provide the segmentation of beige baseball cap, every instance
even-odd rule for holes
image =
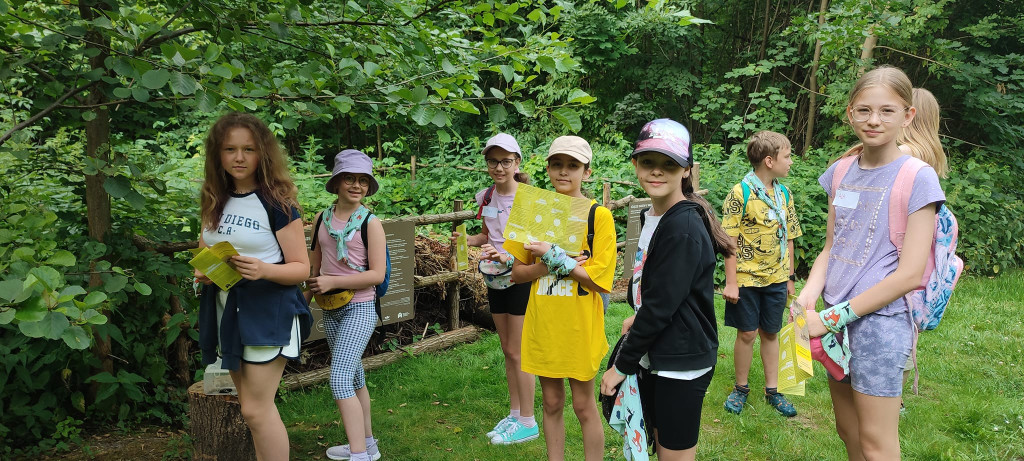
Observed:
[[[550,146],[546,160],[557,154],[563,154],[568,155],[586,164],[590,164],[593,156],[592,150],[588,142],[582,138],[577,136],[562,136],[555,139]]]

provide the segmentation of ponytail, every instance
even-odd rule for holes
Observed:
[[[522,171],[518,170],[514,173],[513,178],[516,182],[528,185],[532,184],[530,183],[531,179],[529,175]]]
[[[682,189],[685,199],[696,203],[701,206],[703,212],[701,217],[712,241],[712,244],[715,252],[720,254],[727,258],[734,255],[736,249],[733,242],[733,238],[728,235],[724,230],[714,210],[708,201],[694,191],[691,178],[688,176],[682,179]]]

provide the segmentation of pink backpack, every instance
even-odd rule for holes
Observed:
[[[948,304],[953,290],[964,268],[963,262],[955,253],[958,241],[958,226],[956,218],[946,206],[942,205],[936,214],[932,246],[921,284],[905,296],[917,331],[928,331],[937,327]],[[925,162],[911,156],[900,168],[892,187],[888,213],[889,219],[889,237],[898,252],[902,251],[909,215],[909,204],[914,180],[920,169],[929,165]],[[836,194],[842,180],[859,156],[853,155],[838,160],[832,181],[832,197]],[[839,378],[834,371],[839,366],[828,367],[829,360],[818,339],[816,344],[812,342],[812,355],[827,366],[834,377]],[[914,360],[916,366],[916,333],[914,347]],[[914,389],[916,393],[917,379],[915,375]]]

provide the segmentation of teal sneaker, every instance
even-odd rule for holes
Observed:
[[[783,394],[775,392],[776,393],[768,392],[766,391],[765,397],[767,403],[783,415],[787,417],[793,417],[797,415],[797,412],[792,404],[785,398]]]
[[[496,424],[493,429],[486,434],[486,438],[490,439],[501,433],[505,432],[508,426],[513,423],[516,422],[516,418],[511,415],[507,416]]]
[[[491,438],[491,444],[507,445],[525,442],[537,439],[539,436],[539,424],[532,427],[527,427],[521,424],[518,420],[514,420],[509,426],[507,426],[505,431],[498,434]]]

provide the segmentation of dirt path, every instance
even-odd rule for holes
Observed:
[[[67,452],[51,452],[41,457],[32,457],[33,460],[54,461],[58,460],[65,461],[157,461],[187,459],[191,448],[185,431],[167,431],[157,428],[144,428],[135,430],[131,433],[113,432],[87,436],[82,444]]]

